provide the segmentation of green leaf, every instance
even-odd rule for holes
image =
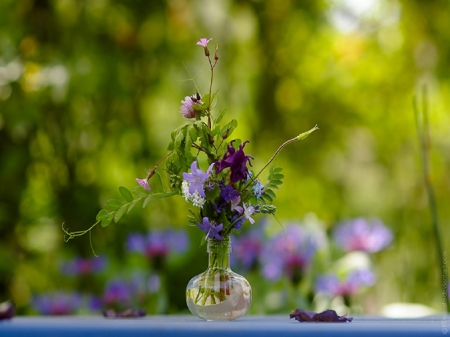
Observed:
[[[99,211],[96,217],[97,222],[98,221],[101,221],[104,217],[108,215],[110,213],[107,210],[103,209]]]
[[[114,222],[117,223],[128,208],[128,204],[124,205],[122,205],[115,213],[114,218]]]
[[[193,125],[189,125],[188,130],[189,131],[187,131],[192,142],[195,142],[197,139],[197,130],[195,126]]]
[[[107,215],[102,219],[101,224],[102,227],[106,227],[111,223],[113,219],[113,215],[112,213],[108,213],[108,215]]]
[[[271,177],[271,179],[276,180],[282,180],[284,177],[284,175],[280,173],[274,173]]]
[[[128,202],[129,202],[133,201],[133,197],[131,192],[125,187],[120,185],[119,190],[124,199]]]
[[[156,170],[155,173],[152,177],[153,187],[153,188],[155,192],[163,192],[164,188],[163,187],[163,183],[160,175]]]
[[[264,194],[261,195],[261,198],[266,201],[271,202],[273,201],[273,199],[270,195],[270,194],[267,193],[267,189]]]
[[[237,120],[233,119],[230,122],[222,128],[221,133],[223,139],[225,139],[229,137],[236,128],[238,124]]]
[[[128,214],[142,198],[139,199],[136,199],[132,201],[129,205],[127,212]]]
[[[143,204],[143,208],[145,208],[151,200],[152,199],[152,195],[150,195],[144,200]]]
[[[143,187],[139,185],[134,187],[132,191],[137,197],[142,198],[147,196],[152,192],[143,188]]]
[[[218,115],[213,119],[215,124],[219,124],[224,116],[226,111],[226,108],[222,108]]]
[[[274,179],[276,180],[271,180],[270,183],[275,185],[279,185],[283,184],[282,180],[278,180]]]
[[[123,204],[121,201],[115,199],[111,199],[111,200],[106,201],[105,206],[105,208],[111,211],[115,211],[119,209]]]
[[[276,194],[270,189],[266,189],[264,192],[265,197],[266,196],[271,196],[269,197],[273,199],[272,200],[276,198]]]

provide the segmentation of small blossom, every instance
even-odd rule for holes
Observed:
[[[251,218],[251,214],[252,216],[255,212],[255,208],[252,206],[247,206],[244,202],[243,206],[244,210],[244,217],[247,221],[248,219],[250,223],[253,224],[255,223],[255,220]]]
[[[207,237],[211,238],[215,238],[218,240],[222,240],[223,238],[219,233],[223,228],[223,224],[215,225],[211,223],[207,217],[204,217],[202,223],[203,224],[198,224],[199,228],[204,231],[206,232]]]
[[[256,180],[254,185],[252,187],[253,192],[256,198],[259,199],[264,191],[263,192],[264,187],[259,180]]]
[[[212,40],[212,38],[208,39],[204,38],[202,38],[195,44],[197,45],[204,46],[202,47],[206,48],[208,43]]]
[[[144,189],[149,190],[150,190],[150,187],[146,178],[142,179],[136,178],[136,180],[140,186],[142,186]]]
[[[386,247],[392,240],[392,233],[379,219],[371,220],[367,220],[363,218],[359,218],[343,223],[338,226],[334,232],[334,238],[337,244],[346,251],[363,251],[371,253],[374,253],[379,251]]]
[[[209,57],[210,56],[210,52],[207,46],[208,44],[212,39],[213,38],[208,39],[204,38],[202,38],[195,44],[202,46],[204,48],[205,56]]]

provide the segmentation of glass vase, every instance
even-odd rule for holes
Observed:
[[[236,319],[246,314],[251,304],[251,287],[248,281],[242,276],[234,272],[230,268],[230,264],[231,242],[229,237],[224,237],[222,241],[213,238],[207,239],[207,251],[209,255],[208,269],[204,272],[192,278],[189,282],[186,289],[186,297],[187,305],[191,313],[207,321],[228,321]]]

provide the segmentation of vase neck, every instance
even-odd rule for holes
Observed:
[[[230,259],[231,245],[231,241],[229,235],[221,240],[211,238],[207,240],[207,251],[209,255],[209,263],[208,268],[215,268],[230,269]]]

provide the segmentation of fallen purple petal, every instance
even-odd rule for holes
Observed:
[[[116,312],[115,310],[111,309],[102,312],[104,317],[107,318],[133,318],[144,317],[147,313],[143,310],[136,310],[128,309],[124,311],[120,312]]]
[[[334,310],[327,310],[320,313],[311,312],[309,311],[305,311],[301,309],[297,309],[291,313],[290,316],[291,320],[293,318],[300,322],[332,322],[341,323],[350,322],[354,319],[351,317],[347,318],[347,315],[342,316],[338,316]]]

